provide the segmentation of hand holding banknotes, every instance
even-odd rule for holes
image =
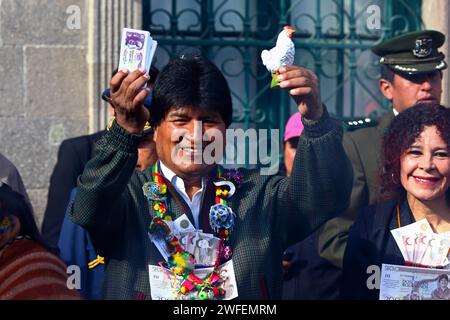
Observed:
[[[131,133],[138,134],[142,133],[145,125],[149,118],[149,113],[148,109],[144,107],[144,102],[150,91],[147,87],[147,83],[150,78],[148,74],[157,45],[157,41],[153,40],[148,31],[125,28],[122,31],[119,67],[119,72],[112,78],[110,83],[111,93],[111,103],[115,109],[117,123],[126,130]]]
[[[145,100],[150,91],[148,88],[143,88],[149,79],[149,76],[144,69],[138,69],[130,73],[128,70],[121,70],[112,78],[110,83],[111,93],[111,102],[115,109],[117,124],[132,134],[138,134],[142,133],[144,127],[150,116],[149,111],[144,105]]]

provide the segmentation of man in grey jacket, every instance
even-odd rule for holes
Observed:
[[[144,108],[142,104],[149,90],[142,88],[148,77],[142,70],[131,72],[122,69],[111,81],[111,95],[117,118],[105,135],[97,144],[96,152],[78,181],[78,193],[71,210],[71,219],[88,230],[96,248],[106,259],[106,271],[103,292],[105,299],[149,299],[152,294],[149,278],[149,265],[157,265],[166,258],[148,237],[149,229],[152,237],[166,241],[169,252],[166,267],[183,278],[184,285],[176,290],[178,296],[185,294],[190,282],[198,284],[188,290],[199,290],[197,299],[224,293],[215,286],[214,272],[203,280],[198,280],[189,272],[191,260],[183,260],[186,254],[167,230],[167,222],[185,215],[194,227],[221,239],[225,244],[225,250],[220,250],[221,262],[230,262],[234,268],[239,299],[280,298],[282,281],[281,257],[284,248],[304,238],[328,219],[347,206],[352,178],[351,167],[342,146],[342,126],[329,116],[320,99],[317,77],[309,70],[294,66],[280,68],[280,87],[288,89],[302,116],[304,128],[291,177],[263,176],[256,170],[227,171],[216,163],[194,161],[198,155],[202,156],[215,143],[220,143],[226,129],[231,123],[232,112],[231,95],[225,78],[214,64],[200,57],[183,57],[172,60],[161,72],[155,85],[151,110]],[[144,125],[149,118],[154,128],[154,137],[159,161],[153,168],[140,172],[134,170],[137,159],[137,146],[141,138]],[[228,183],[229,189],[221,188],[222,183]]]

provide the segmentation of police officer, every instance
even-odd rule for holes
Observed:
[[[379,88],[381,92],[392,104],[392,109],[387,111],[377,123],[373,122],[360,121],[361,126],[356,122],[352,123],[353,130],[345,133],[343,143],[347,154],[352,162],[354,173],[354,179],[350,205],[346,212],[326,223],[319,232],[319,254],[335,266],[341,268],[349,230],[356,216],[358,209],[375,203],[378,195],[377,181],[379,166],[379,159],[382,135],[395,115],[418,103],[440,103],[442,90],[442,70],[447,68],[444,54],[438,50],[445,43],[445,35],[437,31],[427,30],[405,34],[383,42],[372,48],[373,52],[380,57],[381,77],[379,81]]]

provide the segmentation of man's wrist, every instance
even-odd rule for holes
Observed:
[[[135,152],[143,136],[139,134],[133,134],[128,131],[117,123],[116,119],[113,118],[107,127],[108,134],[107,135],[108,143],[117,146],[118,148],[127,152]]]
[[[125,121],[120,117],[116,117],[115,120],[117,124],[118,125],[125,130],[130,134],[138,135],[142,135],[144,128],[145,125],[141,125],[138,121]]]
[[[302,116],[302,122],[304,126],[304,129],[302,133],[302,136],[310,138],[316,138],[321,136],[334,129],[336,126],[337,121],[331,118],[328,113],[326,106],[323,105],[323,110],[322,114],[320,118],[316,120],[309,120]]]
[[[322,118],[324,111],[324,109],[322,105],[320,104],[319,106],[313,114],[308,114],[304,116],[305,120],[312,121],[318,121]]]

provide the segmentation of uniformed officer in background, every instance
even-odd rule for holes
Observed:
[[[437,31],[428,30],[405,34],[383,42],[372,48],[373,52],[380,57],[381,77],[379,81],[379,88],[381,92],[392,104],[392,108],[385,113],[378,122],[363,120],[359,122],[352,122],[351,131],[347,131],[344,136],[344,148],[353,165],[354,177],[350,206],[342,215],[329,221],[320,229],[318,243],[320,256],[330,262],[336,267],[341,268],[349,230],[357,214],[358,209],[375,203],[378,195],[378,185],[379,161],[381,142],[384,133],[394,116],[401,112],[418,103],[430,103],[439,104],[441,100],[442,86],[442,70],[447,68],[444,54],[438,50],[445,43],[445,35]]]
[[[347,123],[347,131],[344,135],[344,148],[353,165],[354,179],[350,205],[348,209],[336,218],[330,220],[320,229],[295,247],[296,252],[289,262],[290,267],[286,270],[289,277],[285,280],[283,298],[288,299],[336,299],[339,295],[340,276],[344,252],[346,247],[349,230],[356,217],[358,209],[375,203],[378,195],[378,180],[380,151],[383,134],[395,115],[418,103],[440,103],[442,90],[442,70],[447,68],[443,54],[437,50],[445,43],[445,35],[436,31],[420,31],[402,35],[383,42],[372,48],[373,52],[380,57],[380,73],[379,88],[382,94],[391,102],[392,108],[386,111],[378,121],[368,118],[356,119]]]

